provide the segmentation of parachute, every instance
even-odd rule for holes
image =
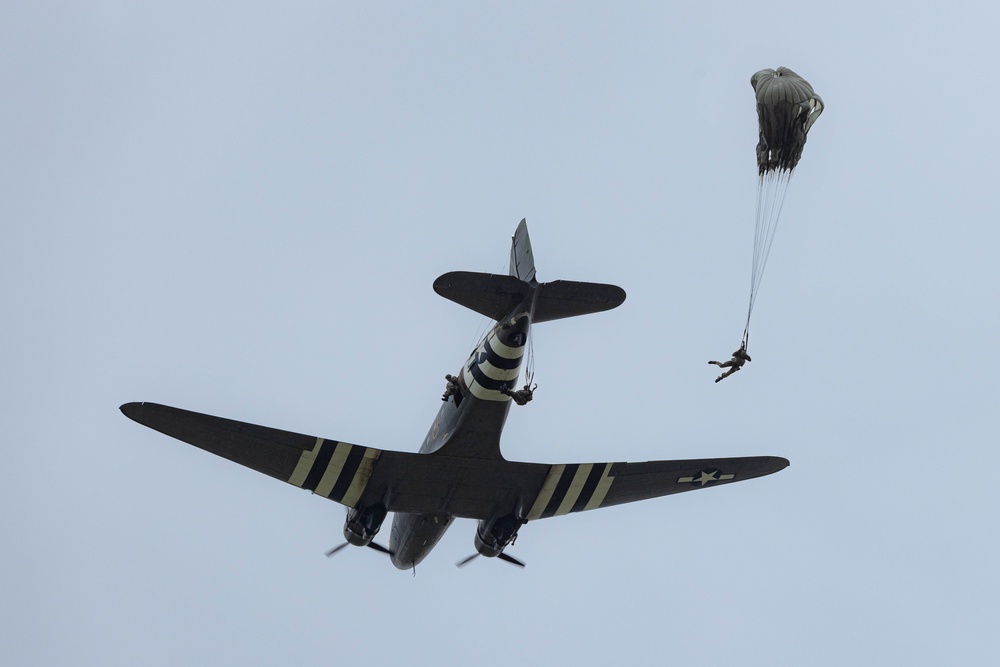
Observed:
[[[759,179],[749,306],[742,344],[744,350],[748,342],[750,319],[780,216],[788,184],[802,154],[808,132],[825,107],[822,101],[807,81],[788,68],[780,67],[776,69],[764,69],[754,74],[750,81],[755,92],[759,126],[759,139],[756,149]]]

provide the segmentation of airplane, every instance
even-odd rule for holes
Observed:
[[[431,551],[457,517],[478,520],[473,553],[460,566],[481,555],[524,567],[524,563],[504,551],[515,542],[522,525],[542,519],[742,481],[774,473],[790,465],[786,458],[767,456],[662,461],[549,464],[508,461],[501,455],[500,438],[515,392],[532,324],[614,309],[626,300],[625,290],[613,285],[570,281],[538,282],[526,222],[522,219],[512,238],[509,275],[457,271],[444,274],[432,284],[436,293],[496,321],[447,387],[442,405],[417,453],[390,451],[250,424],[147,402],[126,403],[119,408],[131,420],[347,507],[343,533],[347,542],[326,553],[332,555],[348,544],[369,547],[388,554],[395,568],[412,571]],[[373,541],[390,511],[393,515],[388,548]]]

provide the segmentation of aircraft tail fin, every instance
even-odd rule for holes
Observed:
[[[530,244],[530,240],[526,224],[526,219],[522,219],[517,228],[512,238],[512,242],[510,262],[510,275],[529,283],[537,282],[535,278],[535,270],[534,259]]]
[[[562,280],[540,284],[536,279],[535,267],[526,220],[521,220],[512,239],[510,262],[510,275],[503,275],[458,271],[442,275],[434,283],[434,290],[440,295],[495,320],[499,321],[518,308],[530,313],[532,321],[536,323],[609,310],[621,304],[626,298],[625,290],[613,285]]]

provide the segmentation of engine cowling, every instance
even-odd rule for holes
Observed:
[[[513,514],[509,514],[500,518],[480,521],[477,530],[474,542],[477,552],[481,555],[488,557],[496,557],[516,538],[518,529],[524,522]]]
[[[380,529],[388,511],[383,503],[377,504],[361,508],[353,508],[349,510],[344,527],[344,536],[348,543],[357,546],[368,546]]]

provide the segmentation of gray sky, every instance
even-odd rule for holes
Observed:
[[[1000,99],[996,10],[983,3],[910,3],[904,13],[867,2],[666,8],[662,3],[433,4],[291,3],[114,3],[8,2],[0,5],[0,212],[5,242],[0,245],[0,409],[7,462],[0,470],[0,503],[6,546],[0,558],[0,662],[7,664],[300,664],[330,660],[360,665],[481,663],[596,664],[657,660],[703,665],[986,664],[996,661],[999,382],[992,361],[998,324],[997,126],[990,118]],[[482,558],[460,571],[453,564],[473,551],[473,522],[458,521],[413,577],[370,550],[347,549],[331,562],[322,553],[342,540],[342,508],[141,427],[117,412],[124,401],[146,400],[384,449],[416,451],[438,407],[444,376],[462,364],[485,322],[431,292],[432,279],[449,270],[504,271],[511,232],[527,216],[541,280],[572,279],[618,283],[630,296],[616,311],[536,327],[536,401],[511,413],[503,444],[507,458],[550,463],[753,455],[785,455],[792,467],[764,480],[529,524],[513,550],[526,570]],[[806,76],[826,103],[793,179],[753,320],[750,366],[718,386],[706,359],[725,357],[738,345],[746,306],[756,190],[753,72],[783,64]]]

